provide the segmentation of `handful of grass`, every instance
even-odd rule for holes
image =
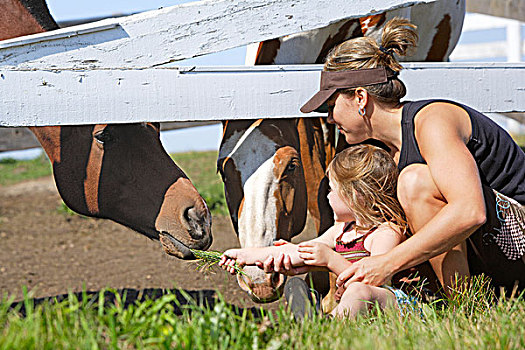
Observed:
[[[190,249],[196,258],[200,270],[203,271],[209,270],[221,260],[223,253],[216,251],[204,251],[202,250]],[[242,268],[237,264],[235,264],[234,267],[235,273],[243,275],[245,274]]]

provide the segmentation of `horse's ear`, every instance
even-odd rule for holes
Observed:
[[[157,133],[160,133],[160,128],[161,130],[160,123],[158,122],[142,122],[141,125],[146,128],[151,127],[149,128],[153,128]]]

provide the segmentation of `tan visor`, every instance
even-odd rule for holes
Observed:
[[[387,82],[389,78],[398,74],[388,70],[384,67],[380,67],[376,68],[344,71],[321,71],[320,89],[312,98],[301,107],[300,112],[307,113],[315,111],[321,113],[325,113],[329,110],[326,105],[327,100],[338,90],[343,89],[355,88]]]

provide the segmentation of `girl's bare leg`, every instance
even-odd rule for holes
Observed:
[[[349,285],[344,292],[338,305],[331,313],[331,316],[343,318],[345,317],[352,318],[359,314],[364,314],[377,302],[381,309],[389,307],[394,307],[397,305],[395,296],[392,292],[384,288],[369,285],[359,282],[354,282]]]
[[[436,186],[433,180],[427,165],[421,164],[412,164],[403,169],[399,176],[398,185],[398,198],[405,212],[411,231],[415,234],[441,210],[445,206],[446,201]],[[457,281],[465,280],[470,276],[469,272],[466,247],[465,241],[448,251],[429,260],[446,294],[451,297],[452,291],[458,288]]]

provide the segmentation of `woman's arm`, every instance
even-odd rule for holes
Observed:
[[[422,155],[428,165],[433,181],[446,202],[442,209],[418,231],[414,235],[385,254],[363,259],[352,266],[339,276],[337,283],[359,281],[374,285],[381,285],[395,273],[404,269],[414,266],[449,250],[463,241],[485,222],[486,215],[481,183],[476,163],[466,146],[470,135],[470,119],[464,110],[454,105],[438,103],[430,105],[420,111],[416,120],[416,137]]]
[[[436,103],[428,106],[421,111],[416,119],[416,127],[415,134],[421,153],[427,164],[436,187],[442,195],[446,202],[443,208],[412,237],[403,244],[393,249],[389,255],[396,263],[395,267],[397,271],[416,265],[449,250],[463,241],[486,221],[486,209],[477,165],[466,145],[471,135],[471,122],[467,112],[457,106],[445,103]]]

